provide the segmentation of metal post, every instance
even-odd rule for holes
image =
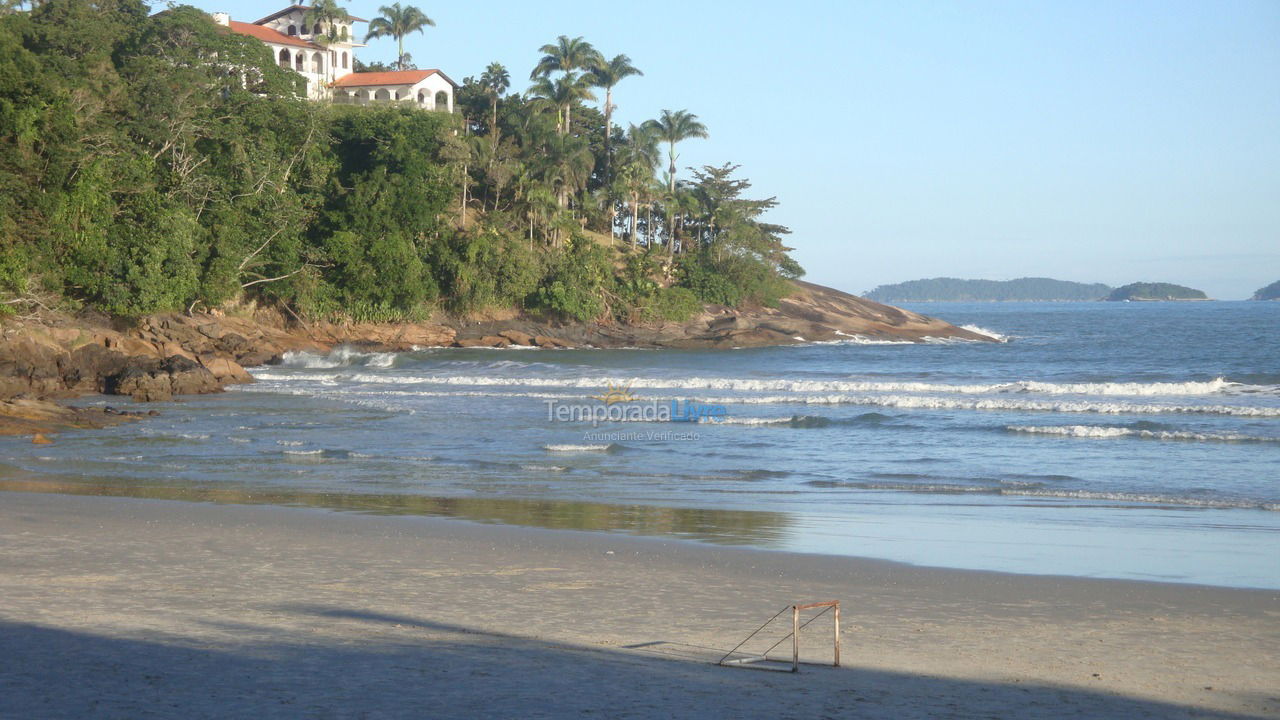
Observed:
[[[791,672],[798,672],[799,666],[799,633],[800,629],[799,620],[799,605],[792,605],[793,615],[793,663]]]
[[[840,646],[841,642],[840,619],[840,606],[838,602],[834,605],[834,667],[840,667]]]

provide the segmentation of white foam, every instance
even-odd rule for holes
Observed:
[[[1081,399],[1041,399],[1017,397],[1000,397],[984,398],[889,394],[880,395],[833,393],[829,394],[706,396],[645,395],[642,399],[661,401],[677,399],[692,399],[710,404],[733,405],[849,405],[911,409],[1016,411],[1095,414],[1185,414],[1251,417],[1280,417],[1280,406],[1167,404]],[[274,392],[324,398],[391,411],[413,414],[415,410],[376,399],[366,399],[358,396],[443,397],[469,397],[551,399],[590,399],[594,393],[551,392],[456,390],[450,391],[396,390],[366,391],[352,390],[330,391],[319,389],[273,387],[261,385],[235,386],[235,391],[254,392]]]
[[[699,398],[703,402],[719,404],[768,404],[860,405],[912,409],[999,410],[1074,413],[1119,414],[1191,414],[1257,417],[1280,417],[1280,407],[1217,405],[1182,405],[1083,400],[1038,400],[1014,398],[975,398],[902,395],[862,395],[832,394],[800,396],[763,396]]]
[[[280,366],[307,369],[328,369],[358,365],[376,368],[389,368],[394,364],[395,353],[362,352],[345,345],[334,348],[326,356],[304,351],[289,351],[282,355]]]
[[[1161,431],[1105,426],[1071,425],[1067,426],[1008,426],[1006,430],[1017,433],[1049,435],[1082,438],[1106,438],[1133,437],[1145,439],[1183,441],[1213,442],[1262,443],[1280,443],[1280,437],[1254,436],[1235,433],[1203,433],[1187,431]]]
[[[907,381],[809,380],[699,377],[671,378],[638,377],[616,378],[598,376],[571,378],[537,377],[511,377],[484,375],[432,375],[426,376],[369,374],[296,376],[267,371],[257,374],[260,380],[287,380],[296,379],[324,382],[346,381],[369,384],[516,387],[580,389],[597,389],[612,386],[635,389],[720,390],[748,392],[772,391],[778,392],[838,393],[883,392],[942,393],[951,395],[1020,394],[1138,397],[1223,395],[1249,390],[1280,393],[1280,387],[1243,385],[1218,378],[1208,381],[1166,382],[1054,383],[1024,380],[999,383],[952,384]]]
[[[543,449],[549,452],[570,453],[593,452],[608,452],[612,447],[612,445],[586,445],[564,444],[551,444],[543,446]]]
[[[302,456],[311,456],[320,455],[325,451],[322,449],[317,449],[315,450],[284,450],[283,454],[287,455]]]
[[[960,328],[992,339],[1004,343],[1009,342],[1010,338],[1009,336],[973,324],[961,325]]]
[[[792,417],[780,418],[750,417],[724,417],[722,418],[703,418],[698,422],[707,424],[730,425],[755,426],[785,425],[792,423]]]

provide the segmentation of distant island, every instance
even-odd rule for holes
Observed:
[[[1280,300],[1280,280],[1273,283],[1256,291],[1251,299],[1256,301],[1275,300]]]
[[[1207,295],[1202,291],[1170,283],[1148,283],[1141,282],[1129,284],[1116,289],[1107,296],[1107,301],[1137,301],[1208,300]]]
[[[975,302],[1046,301],[1093,301],[1105,299],[1111,291],[1112,287],[1099,283],[1083,283],[1043,278],[1022,278],[1004,281],[960,279],[943,277],[917,280],[880,286],[865,294],[867,298],[880,302]]]

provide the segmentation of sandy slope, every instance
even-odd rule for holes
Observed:
[[[919,568],[869,561],[762,552],[596,534],[479,525],[442,519],[376,517],[305,510],[2,492],[0,515],[0,717],[797,717],[1191,718],[1280,716],[1280,593],[1170,585],[1018,576]],[[828,598],[845,602],[845,668],[807,668],[798,675],[726,669],[708,662],[789,601]],[[819,660],[826,645],[820,631],[806,637],[807,654]]]

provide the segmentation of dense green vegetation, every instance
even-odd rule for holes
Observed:
[[[278,67],[264,44],[218,27],[204,12],[182,5],[151,16],[140,0],[47,0],[31,11],[0,10],[0,34],[0,309],[23,312],[42,305],[96,308],[119,316],[253,302],[274,305],[293,317],[386,320],[421,317],[439,309],[463,313],[511,306],[583,320],[626,321],[687,317],[703,303],[774,304],[800,272],[781,240],[788,230],[762,220],[775,201],[751,199],[733,164],[698,169],[688,178],[676,177],[677,144],[708,133],[691,113],[664,111],[653,121],[624,129],[610,126],[611,109],[588,105],[603,88],[607,104],[622,81],[639,74],[624,54],[609,61],[582,39],[563,38],[542,48],[529,93],[510,94],[511,74],[496,62],[458,91],[455,115],[399,106],[353,106],[306,102],[300,76]],[[399,42],[431,21],[397,5],[386,9],[378,32]],[[325,1],[314,12],[343,12]]]
[[[1022,278],[1008,281],[968,280],[949,278],[933,278],[880,286],[866,294],[868,298],[881,302],[992,301],[1091,301],[1104,299],[1111,291],[1111,287],[1099,283],[1089,284],[1043,278]]]
[[[1271,300],[1280,300],[1280,281],[1277,281],[1267,286],[1262,288],[1255,292],[1251,299],[1260,301]]]
[[[1150,283],[1140,282],[1126,285],[1116,289],[1106,298],[1110,301],[1143,300],[1208,300],[1206,294],[1202,291],[1170,283]]]

